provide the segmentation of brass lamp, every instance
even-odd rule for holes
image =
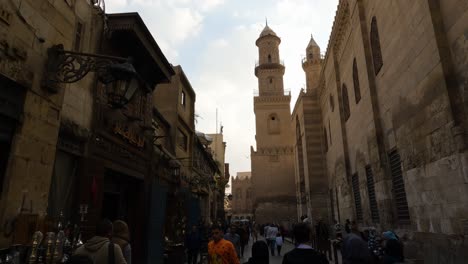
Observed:
[[[63,45],[59,44],[48,49],[48,58],[46,66],[45,78],[43,79],[42,86],[50,92],[55,94],[59,91],[61,83],[73,83],[79,81],[90,72],[96,72],[99,81],[106,85],[106,92],[109,106],[116,109],[125,106],[131,99],[137,90],[141,89],[145,92],[151,91],[146,84],[138,74],[132,64],[130,59],[96,54],[83,53],[64,50]]]

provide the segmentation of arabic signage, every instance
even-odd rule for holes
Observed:
[[[119,122],[116,122],[113,127],[113,130],[114,134],[118,135],[124,139],[131,144],[140,148],[143,148],[144,146],[145,141],[144,137],[138,134],[132,128],[127,125],[123,124]]]

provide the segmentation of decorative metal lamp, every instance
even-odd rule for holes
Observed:
[[[145,92],[150,92],[149,88],[138,74],[132,64],[130,59],[125,58],[69,51],[64,50],[63,45],[59,44],[48,49],[48,57],[43,85],[47,90],[53,93],[57,93],[60,88],[60,83],[73,83],[79,81],[90,72],[96,72],[99,81],[106,85],[106,91],[109,106],[113,108],[121,108],[129,102],[137,90],[141,89]]]

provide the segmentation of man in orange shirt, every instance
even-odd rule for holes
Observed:
[[[212,229],[212,236],[213,240],[209,242],[208,247],[209,260],[208,264],[240,264],[237,254],[233,245],[230,241],[223,239],[223,233],[222,229],[218,226],[214,226]]]

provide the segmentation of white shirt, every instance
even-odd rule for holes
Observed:
[[[278,228],[276,227],[271,227],[271,226],[267,229],[267,233],[266,238],[269,239],[276,239],[276,236],[278,232]]]
[[[277,236],[276,239],[276,245],[278,246],[282,246],[283,242],[283,240],[281,236]]]

